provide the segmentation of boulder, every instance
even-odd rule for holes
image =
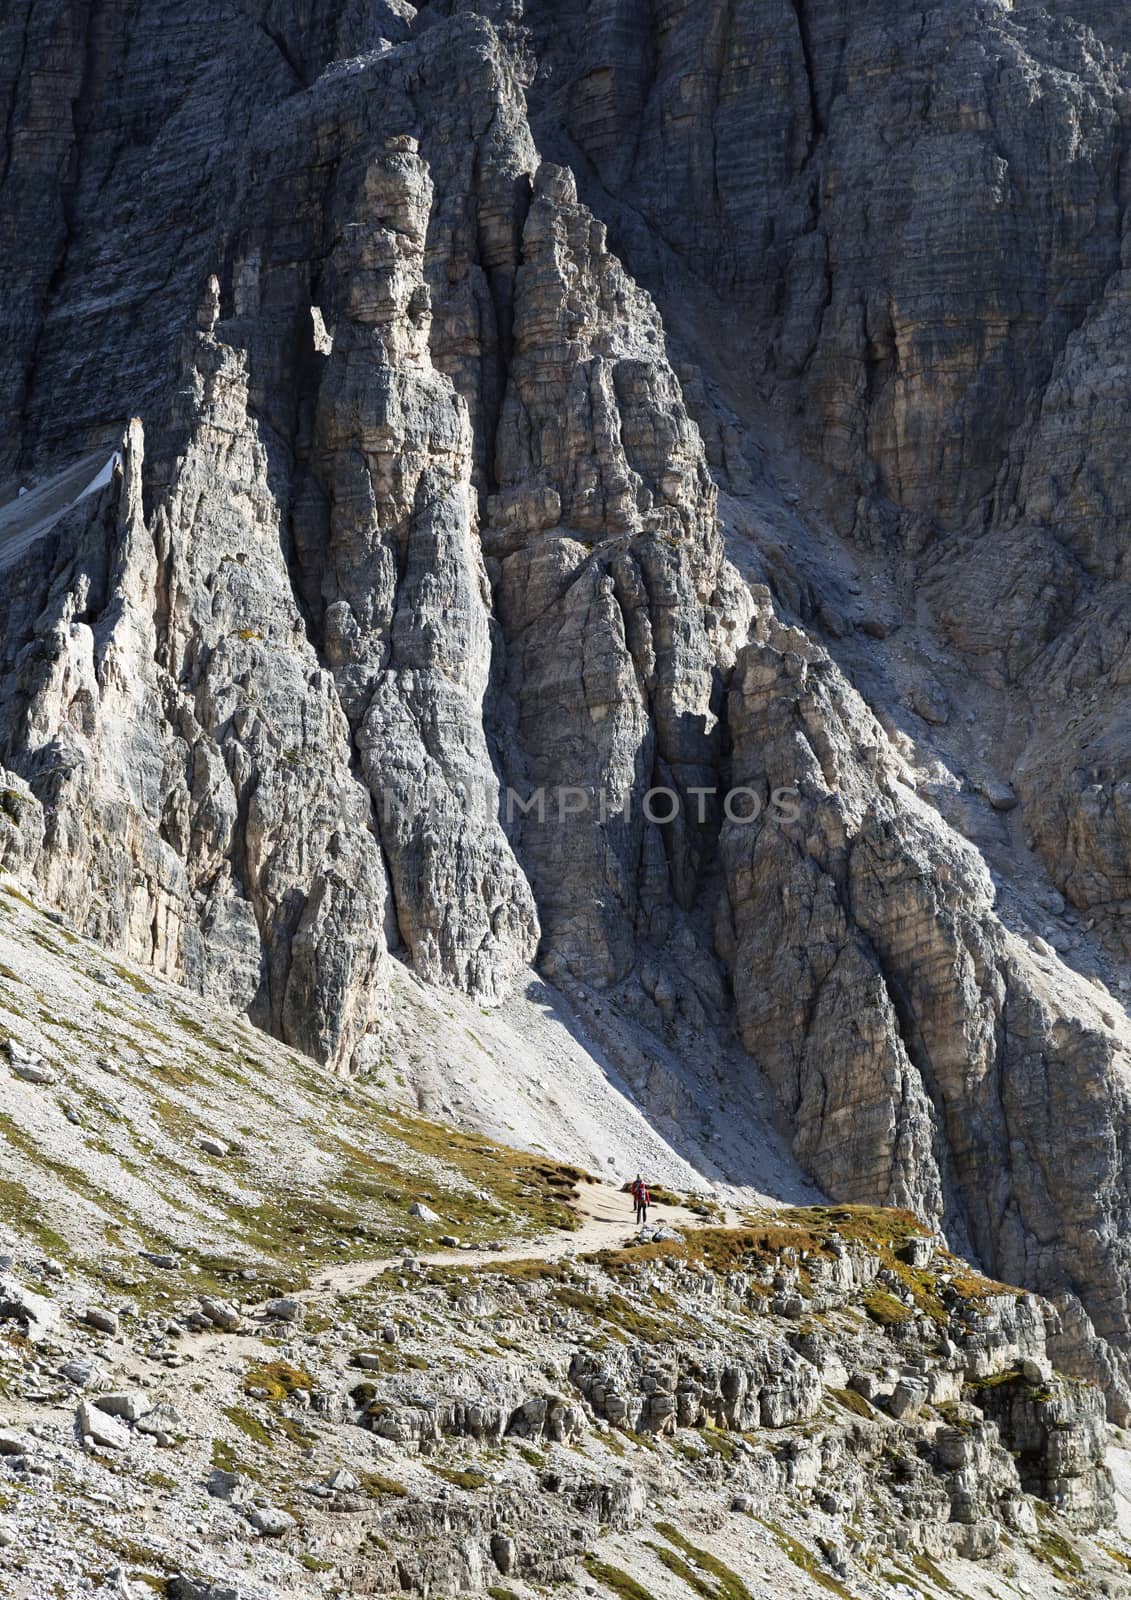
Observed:
[[[200,1310],[210,1324],[223,1331],[235,1332],[241,1325],[242,1319],[239,1310],[229,1301],[209,1296],[200,1296]]]
[[[143,1391],[113,1391],[100,1394],[95,1397],[94,1404],[100,1411],[129,1423],[136,1423],[152,1409],[152,1404],[149,1398]]]
[[[0,1276],[0,1320],[8,1319],[19,1321],[27,1337],[34,1342],[56,1336],[60,1329],[60,1314],[55,1305],[44,1297],[26,1288],[12,1277]]]
[[[83,1400],[78,1409],[78,1420],[79,1430],[85,1445],[114,1450],[128,1449],[130,1442],[130,1433],[128,1428],[90,1402]]]
[[[280,1538],[297,1526],[295,1519],[287,1512],[278,1508],[268,1506],[252,1508],[246,1515],[250,1524],[261,1536],[269,1538]]]
[[[99,1306],[88,1306],[84,1313],[84,1321],[90,1326],[109,1335],[116,1335],[119,1329],[119,1318],[114,1312]]]
[[[294,1323],[301,1323],[303,1319],[303,1306],[301,1301],[292,1296],[275,1297],[266,1303],[265,1315],[272,1320]]]

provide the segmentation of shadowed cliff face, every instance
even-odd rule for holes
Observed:
[[[727,1060],[734,1035],[777,1092],[803,1163],[832,1194],[911,1205],[1000,1275],[1039,1287],[1060,1307],[1062,1364],[1102,1376],[1117,1416],[1129,1407],[1127,1017],[1115,998],[1129,936],[1123,483],[1125,90],[1121,8],[800,4],[304,6],[85,6],[9,7],[3,37],[0,239],[13,266],[0,321],[0,459],[40,495],[0,507],[0,863],[37,881],[82,928],[344,1068],[380,1033],[393,953],[428,980],[497,1003],[534,959],[556,983],[595,991],[677,1057]],[[789,817],[739,821],[721,805],[727,789],[796,791]],[[676,815],[661,827],[621,799],[655,787],[675,797]]]
[[[953,527],[994,494],[1004,446],[1047,383],[1062,348],[1120,264],[1124,171],[1122,90],[1117,56],[1064,5],[1055,19],[1043,8],[990,4],[909,8],[806,0],[777,4],[664,5],[650,28],[634,0],[603,7],[528,7],[558,70],[550,81],[553,110],[595,181],[642,216],[683,267],[743,316],[731,334],[764,394],[795,415],[792,428],[812,455],[847,475],[856,490]],[[847,494],[840,523],[847,531],[861,520]]]

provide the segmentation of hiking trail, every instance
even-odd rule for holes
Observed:
[[[581,1181],[578,1193],[570,1204],[581,1220],[576,1230],[552,1230],[499,1250],[447,1248],[411,1256],[422,1265],[461,1265],[471,1268],[518,1260],[556,1261],[629,1244],[641,1231],[632,1219],[633,1196],[595,1178]],[[397,1265],[400,1258],[387,1256],[339,1263],[317,1273],[307,1294],[332,1292],[346,1293],[359,1289],[381,1273]],[[650,1204],[647,1227],[698,1228],[714,1225],[732,1227],[739,1224],[738,1212],[729,1211],[721,1218],[705,1218],[683,1205]]]

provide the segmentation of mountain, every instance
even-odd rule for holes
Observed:
[[[1047,1355],[1064,1377],[1100,1387],[1113,1425],[1131,1421],[1128,767],[1125,424],[1131,23],[1103,0],[989,0],[908,10],[887,0],[435,0],[243,0],[237,7],[116,0],[12,0],[0,21],[0,573],[0,871],[82,938],[328,1070],[454,1121],[624,1179],[642,1164],[743,1214],[755,1198],[901,1208],[989,1277],[1044,1297]]]

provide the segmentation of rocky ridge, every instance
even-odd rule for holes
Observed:
[[[751,1191],[661,1192],[647,1228],[632,1228],[626,1194],[574,1168],[395,1110],[371,1080],[347,1085],[223,1011],[106,956],[14,895],[3,887],[6,963],[0,978],[4,1134],[14,1157],[0,1187],[0,1581],[17,1600],[55,1591],[125,1599],[158,1589],[174,1599],[505,1590],[521,1598],[550,1582],[574,1594],[724,1595],[986,1596],[1016,1583],[1033,1596],[1125,1591],[1130,1549],[1122,1435],[1106,1423],[1100,1391],[1057,1371],[1049,1352],[1057,1312],[1034,1295],[982,1278],[905,1212],[850,1206],[769,1207]],[[118,1044],[110,1055],[81,1023],[92,1015]]]

